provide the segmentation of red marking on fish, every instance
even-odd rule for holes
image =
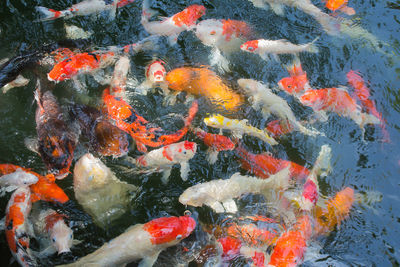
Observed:
[[[233,36],[237,38],[248,39],[252,34],[252,30],[248,25],[248,24],[242,21],[227,19],[229,20],[222,20],[223,24],[223,30],[222,34],[225,36],[226,41],[230,42],[229,41],[232,39],[232,35]]]
[[[253,256],[252,255],[253,264],[258,267],[264,267],[265,265],[265,257],[264,253],[260,252],[255,252]]]
[[[173,159],[167,150],[168,149],[164,147],[163,152],[162,150],[162,154],[164,157],[165,158],[171,161],[173,161]]]
[[[58,212],[54,212],[45,217],[45,228],[48,233],[52,228],[53,228],[56,223],[60,221],[64,221],[65,215],[57,213]]]
[[[250,40],[252,41],[248,41],[241,45],[240,48],[248,51],[253,52],[257,50],[258,48],[258,40]]]
[[[315,205],[318,199],[318,188],[316,184],[311,180],[309,178],[304,185],[303,190],[303,197],[308,200],[313,204]]]
[[[191,5],[182,11],[172,16],[172,20],[176,26],[180,27],[183,26],[190,26],[194,25],[197,20],[205,14],[206,9],[204,6],[200,5]]]
[[[281,120],[276,120],[269,122],[267,125],[266,130],[273,135],[275,136],[273,137],[278,137],[289,133],[293,131],[294,129],[292,125],[287,121],[287,125],[285,126],[283,126]]]
[[[238,239],[234,238],[227,236],[229,237],[219,238],[217,241],[222,245],[224,257],[231,257],[239,254],[240,252],[241,244],[242,242]]]

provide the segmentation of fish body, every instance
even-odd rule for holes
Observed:
[[[36,219],[37,220],[34,224],[35,228],[35,232],[46,237],[51,240],[50,249],[48,247],[47,250],[56,251],[60,254],[62,253],[69,252],[73,244],[73,232],[70,227],[67,226],[64,220],[66,216],[55,211],[51,209],[47,209],[45,210],[41,210]]]
[[[267,179],[271,174],[275,174],[288,166],[290,167],[290,177],[298,180],[306,178],[311,172],[306,168],[293,162],[285,160],[275,158],[270,155],[266,153],[258,154],[254,154],[248,151],[239,145],[235,150],[239,157],[241,163],[241,167],[261,178]]]
[[[282,120],[276,120],[269,122],[267,125],[266,130],[274,136],[272,137],[278,138],[291,132],[294,131],[294,127],[287,121],[286,122],[282,122]]]
[[[130,61],[128,57],[126,56],[121,56],[115,64],[113,76],[111,80],[110,87],[111,94],[112,94],[119,97],[125,98],[126,85],[127,75],[130,68]]]
[[[40,6],[35,9],[40,12],[45,16],[38,21],[42,21],[53,20],[59,18],[69,19],[78,16],[84,16],[99,13],[106,10],[114,10],[118,7],[122,7],[131,3],[135,0],[116,0],[112,1],[102,0],[84,0],[64,10],[59,11]]]
[[[106,156],[120,157],[128,153],[128,148],[129,144],[127,134],[108,120],[107,116],[103,115],[98,109],[87,106],[75,104],[70,109],[70,114],[78,121],[81,131],[81,136],[85,137],[85,139],[89,140],[90,149],[95,152],[101,155]]]
[[[213,115],[204,119],[206,125],[214,128],[225,129],[232,131],[233,137],[241,139],[243,134],[247,134],[253,136],[262,140],[270,144],[270,145],[274,145],[278,144],[275,139],[269,136],[267,132],[254,127],[247,124],[247,120],[242,120],[230,119],[225,117],[221,115]]]
[[[13,173],[20,169],[27,173],[31,174],[37,177],[38,181],[34,184],[30,185],[31,192],[30,197],[31,195],[31,201],[34,202],[41,200],[56,203],[66,203],[69,199],[62,189],[55,183],[55,178],[53,174],[49,174],[45,176],[42,176],[28,169],[23,168],[19,166],[11,164],[0,164],[0,174],[4,175]]]
[[[129,228],[122,234],[110,241],[106,243],[101,247],[92,253],[79,259],[76,263],[61,265],[65,267],[82,266],[101,266],[105,267],[110,266],[121,266],[130,262],[142,259],[140,266],[153,266],[160,252],[169,247],[176,245],[183,239],[190,235],[196,226],[195,220],[189,216],[183,216],[179,217],[161,217],[144,224],[137,224]]]
[[[91,215],[95,223],[100,227],[105,228],[113,221],[120,217],[128,210],[132,193],[137,191],[136,187],[119,180],[109,168],[97,158],[91,154],[87,153],[79,159],[74,168],[74,190],[75,196],[78,202],[89,215]]]
[[[254,80],[248,79],[239,79],[238,82],[239,86],[243,89],[249,94],[252,99],[253,104],[253,108],[260,109],[266,119],[271,114],[275,115],[281,119],[282,119],[282,123],[288,122],[293,127],[298,130],[305,134],[312,136],[319,134],[319,132],[310,130],[306,128],[298,122],[291,109],[285,100],[278,96],[273,93],[271,89],[268,88],[260,82]]]
[[[206,205],[210,207],[218,213],[226,212],[233,213],[237,213],[237,207],[232,198],[238,198],[244,194],[250,193],[255,194],[261,194],[268,190],[276,190],[285,188],[288,186],[289,176],[289,169],[287,168],[272,176],[268,179],[260,179],[248,176],[243,176],[238,173],[236,173],[228,179],[213,180],[208,182],[195,185],[185,190],[179,197],[179,202],[184,205],[188,205],[196,207],[200,207]]]
[[[341,89],[337,88],[323,88],[325,89],[311,90],[307,90],[300,98],[301,103],[312,108],[315,112],[322,111],[329,111],[334,112],[342,116],[348,117],[355,121],[358,126],[363,129],[365,124],[379,124],[380,122],[378,118],[372,115],[361,112],[361,108],[356,102],[349,94],[346,90]]]
[[[255,40],[248,41],[240,46],[240,49],[247,52],[257,54],[265,60],[267,60],[268,54],[272,54],[276,55],[283,54],[297,54],[301,52],[305,52],[316,53],[319,51],[318,50],[314,43],[318,38],[311,42],[306,44],[298,45],[291,43],[286,40],[267,40],[263,39]]]
[[[115,53],[111,51],[112,52],[97,52],[95,51],[90,53],[85,52],[83,53],[77,53],[57,63],[47,75],[49,80],[52,81],[58,82],[70,79],[80,74],[93,72],[99,69],[104,68],[115,62]]]
[[[29,247],[29,243],[30,239],[28,233],[28,217],[31,210],[32,203],[31,202],[31,193],[29,187],[20,187],[13,193],[8,203],[6,208],[5,229],[5,233],[8,244],[12,254],[21,266],[38,266],[30,251]]]
[[[59,105],[54,95],[49,91],[42,93],[39,79],[35,93],[35,99],[38,105],[35,118],[38,137],[38,151],[48,170],[53,173],[57,179],[63,179],[68,175],[70,166],[72,162],[75,147],[77,143],[77,133],[73,127],[69,127],[63,119],[63,114]]]
[[[348,0],[326,0],[325,6],[330,10],[333,11],[341,11],[346,14],[349,15],[353,15],[356,13],[354,9],[350,7],[347,6],[348,2]]]
[[[153,35],[168,36],[171,44],[175,44],[180,33],[184,31],[188,30],[195,26],[197,20],[205,14],[206,8],[201,5],[192,5],[186,8],[182,11],[170,17],[165,18],[161,21],[156,21],[150,22],[149,20],[154,12],[150,7],[149,0],[143,0],[143,8],[141,22],[146,31]]]
[[[19,168],[14,172],[0,176],[0,186],[2,191],[10,192],[20,187],[24,187],[29,186],[38,182],[38,178],[34,175],[23,170]]]
[[[260,227],[253,223],[244,224],[240,224],[232,223],[227,229],[227,235],[238,238],[245,244],[248,246],[255,247],[266,248],[275,243],[275,242],[278,237],[278,233],[275,229],[271,229]]]
[[[200,22],[196,25],[195,34],[204,45],[212,47],[212,52],[210,57],[211,65],[215,65],[222,71],[229,71],[229,61],[223,56],[240,50],[240,45],[249,40],[254,36],[253,30],[246,22],[237,20],[212,19],[208,19]]]
[[[181,164],[181,176],[183,180],[187,180],[190,169],[189,164],[189,160],[194,157],[197,147],[197,143],[187,141],[183,141],[178,143],[167,145],[158,149],[153,150],[146,154],[136,159],[135,162],[138,167],[149,169],[165,171],[164,172],[163,182],[167,182],[172,166],[176,164]]]
[[[195,132],[196,136],[203,140],[204,144],[208,146],[209,148],[207,152],[208,153],[207,158],[210,164],[214,164],[217,160],[218,152],[222,151],[233,150],[236,146],[234,142],[228,137],[221,135],[208,133],[198,128],[197,128],[193,130]]]
[[[304,91],[311,89],[307,76],[307,74],[302,68],[300,61],[297,58],[291,65],[287,66],[287,70],[288,70],[290,76],[288,77],[282,78],[278,83],[279,88],[287,93],[296,97],[299,98]]]
[[[244,100],[242,96],[236,93],[214,72],[207,68],[181,67],[172,70],[168,72],[165,78],[169,88],[175,91],[184,91],[197,96],[205,96],[211,103],[213,105],[225,112],[236,112],[244,102]]]

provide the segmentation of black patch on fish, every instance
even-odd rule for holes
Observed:
[[[98,63],[98,59],[96,54],[92,53],[88,53],[88,55],[92,56]]]
[[[10,230],[9,231],[13,229],[13,222],[12,218],[7,226],[6,225],[6,230]]]
[[[108,0],[103,0],[106,5],[110,5],[114,3],[114,0]],[[115,1],[119,1],[117,0],[115,0]]]

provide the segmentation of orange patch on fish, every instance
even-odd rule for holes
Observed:
[[[204,6],[200,5],[192,5],[171,17],[173,21],[176,26],[180,27],[184,25],[186,26],[190,26],[194,25],[197,20],[205,14],[206,9]]]
[[[222,33],[225,37],[226,41],[230,41],[232,39],[232,35],[233,36],[237,38],[249,39],[252,34],[252,30],[247,23],[246,23],[242,21],[227,19],[229,20],[222,20],[223,24],[223,31]]]

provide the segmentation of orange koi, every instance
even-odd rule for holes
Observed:
[[[244,243],[249,246],[258,247],[267,247],[275,243],[278,236],[276,231],[272,230],[272,231],[258,227],[254,224],[239,225],[233,222],[227,229],[227,234],[232,237],[240,239]]]
[[[291,95],[298,96],[305,90],[311,89],[307,76],[307,74],[302,68],[300,61],[296,60],[293,64],[287,67],[290,76],[288,77],[282,78],[278,83],[280,89]]]
[[[237,111],[240,106],[244,103],[243,97],[235,92],[230,88],[226,84],[216,73],[207,68],[182,67],[174,69],[168,72],[165,78],[170,89],[177,91],[185,91],[197,96],[205,96],[214,105],[224,111],[231,112]]]
[[[350,16],[355,14],[356,13],[354,9],[350,7],[347,6],[348,2],[348,0],[326,0],[326,7],[332,11],[336,11],[339,10],[344,13]]]
[[[21,169],[26,172],[34,175],[38,178],[38,182],[36,184],[32,184],[30,187],[32,193],[31,196],[31,201],[34,202],[41,200],[56,203],[66,203],[69,199],[62,189],[55,183],[55,178],[53,174],[49,174],[45,176],[42,176],[28,169],[23,168],[19,166],[11,164],[0,164],[0,174],[4,175],[15,172],[17,169]]]
[[[290,175],[293,179],[294,176],[297,179],[303,179],[307,177],[310,173],[308,169],[293,162],[285,160],[275,158],[271,156],[266,153],[258,154],[253,154],[239,145],[236,149],[237,154],[238,154],[241,167],[250,172],[261,178],[266,179],[271,175],[275,174],[284,169],[288,166],[290,166]]]

